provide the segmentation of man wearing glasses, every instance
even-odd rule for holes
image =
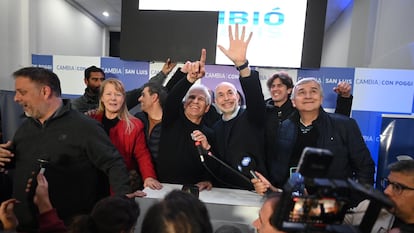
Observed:
[[[390,174],[381,182],[384,189],[384,194],[393,202],[394,206],[391,210],[382,210],[379,215],[376,222],[373,227],[371,233],[399,233],[414,232],[414,160],[402,160],[389,165]],[[354,210],[354,214],[348,214],[345,218],[344,222],[347,224],[358,225],[361,221],[365,211],[367,209],[369,202],[367,201],[362,201]]]

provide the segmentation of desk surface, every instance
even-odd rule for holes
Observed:
[[[221,225],[226,224],[232,225],[235,224],[244,232],[254,232],[254,229],[251,224],[258,216],[258,213],[263,201],[262,197],[254,192],[243,190],[220,188],[213,188],[210,192],[205,190],[199,193],[199,198],[206,204],[214,230]],[[139,219],[138,217],[137,227],[135,233],[140,233],[141,224],[148,208],[160,199],[164,198],[166,194],[175,189],[181,190],[182,185],[172,184],[167,184],[163,183],[163,188],[160,190],[152,190],[146,187],[143,191],[147,193],[147,196],[143,198],[136,198],[136,201],[140,204],[141,212]]]
[[[213,187],[210,191],[207,190],[201,191],[199,195],[199,199],[205,203],[220,204],[232,205],[241,206],[245,206],[260,207],[262,203],[262,197],[259,195],[251,191],[234,189],[221,188],[217,188]],[[160,190],[153,190],[146,187],[143,191],[147,194],[146,198],[153,198],[162,199],[166,194],[175,189],[181,190],[182,185],[174,184],[169,184],[163,183],[163,188]]]

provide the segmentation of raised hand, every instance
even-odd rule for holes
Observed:
[[[218,45],[218,47],[236,66],[240,66],[242,65],[247,61],[246,56],[248,45],[252,37],[253,32],[250,32],[246,40],[246,31],[245,26],[242,27],[242,31],[240,36],[239,29],[239,25],[237,24],[236,23],[235,28],[234,34],[233,36],[232,26],[229,26],[229,48],[227,49],[222,46],[223,45]]]
[[[349,83],[345,82],[339,82],[337,86],[333,88],[334,92],[335,92],[341,96],[341,97],[348,98],[351,96],[351,85]]]
[[[174,68],[177,64],[178,63],[172,62],[170,58],[168,58],[164,64],[162,68],[162,72],[167,76]]]
[[[205,73],[206,52],[206,49],[202,49],[201,52],[200,60],[198,61],[192,62],[188,61],[186,62],[181,70],[182,72],[187,73],[187,79],[188,81],[193,83],[199,79],[203,77],[204,77]]]

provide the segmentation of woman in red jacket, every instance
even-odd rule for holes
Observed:
[[[102,123],[112,142],[123,157],[127,168],[130,172],[135,170],[135,162],[137,164],[142,177],[144,187],[148,187],[152,189],[161,189],[162,186],[157,179],[149,151],[146,145],[145,136],[143,129],[145,127],[141,121],[130,114],[127,109],[125,100],[126,92],[122,82],[116,79],[111,78],[105,80],[100,87],[99,102],[99,107],[97,112],[90,116]]]

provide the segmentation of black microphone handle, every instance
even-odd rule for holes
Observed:
[[[236,174],[243,179],[249,183],[251,183],[250,179],[249,179],[241,173],[235,169],[230,166],[226,163],[215,156],[210,152],[209,151],[208,156],[212,158],[218,162],[229,170],[233,172],[235,174]]]
[[[195,145],[197,149],[201,162],[204,163],[204,156],[206,153],[206,152],[202,146],[200,141],[195,141]]]
[[[205,150],[202,146],[200,141],[196,141],[195,144],[196,147],[200,157],[201,160],[203,164],[204,163],[204,159],[203,155],[207,155],[210,157],[211,157],[225,167],[232,172],[236,174],[250,184],[251,182],[248,178],[238,171],[230,166],[226,163],[215,156],[209,151]]]
[[[196,140],[195,145],[200,156],[202,156],[206,154],[207,152],[202,146],[200,141],[197,141]]]

